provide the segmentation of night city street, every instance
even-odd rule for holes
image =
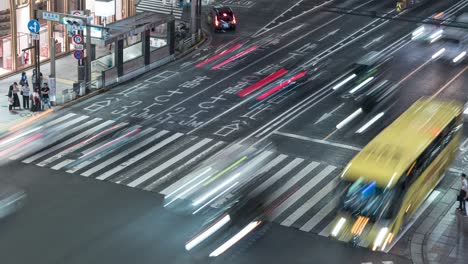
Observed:
[[[80,89],[78,99],[60,103],[28,118],[0,118],[0,186],[13,186],[26,193],[24,206],[2,218],[2,211],[14,202],[3,201],[0,187],[0,261],[5,264],[160,263],[354,263],[359,264],[468,263],[468,216],[457,210],[461,174],[468,172],[468,128],[468,85],[468,0],[426,1],[404,1],[408,6],[401,10],[396,0],[192,0],[191,5],[153,19],[141,33],[129,32],[149,42],[151,26],[167,23],[168,59],[153,67],[154,54],[160,50],[139,45],[141,58],[119,68],[130,53],[122,36],[108,34],[115,44],[111,51],[104,42],[102,50],[112,52],[113,69],[102,75],[102,87],[84,95]],[[200,39],[189,49],[181,49],[181,39],[177,37],[179,21],[194,16],[195,1],[200,2]],[[154,11],[151,2],[167,2],[159,0],[130,1],[140,15]],[[62,71],[77,72],[76,52],[72,67],[57,65],[57,81]],[[17,82],[22,70],[16,66],[17,73],[0,78],[1,85],[12,78]],[[175,18],[175,43],[171,27]],[[2,116],[12,115],[2,106]],[[108,27],[118,22],[114,16]]]

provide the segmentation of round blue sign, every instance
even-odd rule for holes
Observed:
[[[74,54],[75,59],[83,59],[84,53],[82,50],[76,50],[75,49]]]
[[[74,35],[73,39],[74,43],[78,44],[82,44],[83,43],[83,39],[81,35],[77,34],[78,35]]]
[[[33,33],[38,33],[40,30],[40,23],[36,20],[33,19],[29,21],[27,26],[30,32]]]

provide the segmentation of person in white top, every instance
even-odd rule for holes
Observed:
[[[468,198],[468,182],[466,178],[466,174],[462,173],[461,176],[461,182],[462,184],[458,198],[459,204],[458,210],[460,210],[466,213],[465,202]]]

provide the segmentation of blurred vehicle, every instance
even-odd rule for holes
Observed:
[[[365,93],[360,96],[356,99],[364,112],[369,112],[373,109],[378,105],[388,101],[391,101],[398,90],[398,87],[388,80],[381,80],[383,81],[376,82],[376,84]]]
[[[21,208],[24,204],[26,199],[26,195],[25,191],[11,185],[1,184],[0,187],[0,219],[12,214]]]
[[[337,190],[337,194],[340,198],[340,210],[332,225],[331,236],[343,241],[350,242],[355,245],[372,248],[372,250],[385,250],[386,246],[391,244],[394,237],[411,221],[414,214],[443,177],[449,166],[455,157],[461,135],[463,106],[457,102],[422,98],[415,103],[397,119],[379,134],[354,157],[344,169]]]
[[[436,53],[433,56],[434,59],[442,60],[455,65],[465,62],[467,60],[468,44],[468,40],[463,40],[452,39],[446,40],[441,44],[441,49]]]
[[[468,121],[468,102],[467,102],[464,107],[464,113],[463,111],[464,117],[464,121]]]
[[[207,17],[207,23],[212,27],[215,32],[222,30],[226,30],[230,29],[235,30],[237,25],[237,21],[235,15],[230,7],[228,7],[220,5],[216,5],[208,12]]]
[[[442,37],[444,29],[440,25],[422,24],[417,27],[412,33],[412,40],[422,42],[433,43],[440,39]],[[424,21],[427,22],[434,20],[432,19],[442,20],[446,23],[452,21],[449,19],[451,19],[450,15],[447,15],[442,12],[433,15]]]
[[[380,72],[391,59],[391,57],[381,52],[371,51],[360,59],[355,63],[351,65],[351,68],[348,74],[339,79],[337,83],[333,86],[333,90],[352,88],[361,85],[363,82],[365,85],[372,80],[375,79],[375,75]],[[358,90],[361,88],[359,86]]]

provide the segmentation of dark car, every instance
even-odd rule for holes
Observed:
[[[207,23],[211,25],[214,31],[227,30],[231,29],[234,30],[236,29],[237,21],[235,16],[231,8],[224,6],[216,5],[208,12],[207,17]]]

